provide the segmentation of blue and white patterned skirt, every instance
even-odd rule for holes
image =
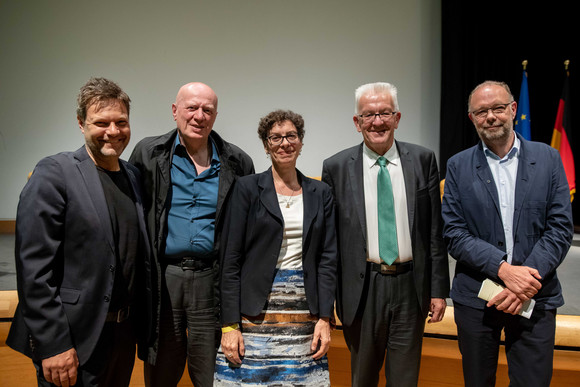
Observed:
[[[327,356],[315,361],[312,357],[311,345],[314,329],[318,318],[310,314],[305,294],[302,270],[277,270],[268,302],[259,316],[242,316],[242,331],[246,353],[240,366],[233,365],[227,361],[220,347],[217,357],[214,386],[330,386]]]

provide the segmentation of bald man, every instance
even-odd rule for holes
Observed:
[[[180,87],[171,111],[178,127],[163,135],[146,138],[137,144],[129,161],[141,170],[148,229],[158,274],[157,305],[157,319],[158,335],[150,342],[149,363],[145,365],[145,381],[147,386],[176,386],[182,376],[187,358],[188,370],[191,380],[196,387],[212,386],[216,352],[219,344],[218,297],[217,291],[219,238],[223,222],[224,206],[234,182],[240,176],[254,173],[253,163],[250,157],[238,147],[225,141],[212,129],[218,113],[218,100],[214,91],[204,83],[194,82]]]

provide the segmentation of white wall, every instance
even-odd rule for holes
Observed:
[[[307,175],[320,176],[323,160],[340,150],[360,142],[361,138],[353,127],[354,89],[361,84],[374,81],[389,81],[398,86],[402,117],[396,138],[421,144],[439,152],[439,120],[441,23],[440,1],[424,0],[324,0],[204,1],[200,0],[130,1],[1,0],[0,6],[0,219],[15,219],[18,197],[28,174],[40,158],[65,150],[74,150],[84,143],[75,121],[75,99],[79,89],[90,76],[103,76],[118,82],[132,99],[131,123],[133,139],[122,157],[127,159],[135,143],[143,137],[163,133],[174,128],[170,107],[180,86],[190,81],[201,81],[210,85],[219,96],[219,115],[214,127],[222,136],[246,150],[254,160],[258,172],[270,166],[256,133],[258,119],[276,108],[291,109],[303,115],[306,123],[305,145],[297,166]]]

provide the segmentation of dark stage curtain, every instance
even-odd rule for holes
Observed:
[[[504,81],[509,85],[516,102],[519,98],[523,70],[522,61],[527,60],[531,126],[531,140],[550,144],[559,101],[561,96],[565,78],[564,61],[570,60],[570,108],[572,112],[572,129],[566,128],[575,160],[577,186],[580,186],[580,133],[575,133],[580,122],[580,85],[578,81],[580,77],[580,14],[572,10],[574,1],[549,1],[545,2],[517,1],[489,2],[450,0],[442,0],[442,66],[440,144],[440,160],[441,178],[445,177],[447,160],[455,154],[477,143],[478,139],[475,129],[467,116],[467,98],[472,89],[478,84],[486,80]],[[574,222],[580,224],[580,187],[577,192],[573,202]]]

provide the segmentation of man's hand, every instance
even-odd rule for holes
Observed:
[[[504,262],[499,266],[498,277],[505,283],[506,287],[512,291],[523,302],[533,298],[542,287],[541,283],[539,282],[542,278],[536,269],[525,266],[514,266],[506,262]]]
[[[235,364],[242,365],[242,358],[245,354],[245,349],[243,337],[241,331],[237,329],[222,334],[221,344],[222,350],[227,359],[231,362]]]
[[[79,363],[76,351],[73,347],[70,349],[57,355],[42,360],[42,367],[44,378],[50,383],[60,386],[66,387],[75,385],[77,380],[77,374]]]
[[[442,321],[445,313],[446,307],[446,300],[443,298],[432,298],[431,300],[429,312],[429,317],[428,323],[434,323]]]
[[[331,340],[330,335],[330,324],[328,318],[320,318],[316,324],[312,341],[311,348],[312,351],[315,351],[320,342],[320,348],[316,353],[312,355],[313,359],[318,360],[328,352]]]
[[[487,304],[488,307],[491,307],[495,305],[496,309],[513,315],[518,315],[523,305],[523,301],[507,287],[498,294],[489,300]]]

